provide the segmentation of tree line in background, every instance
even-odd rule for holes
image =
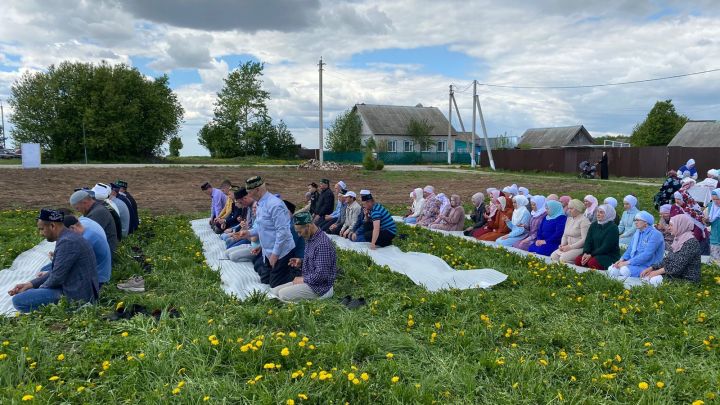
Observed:
[[[282,120],[274,126],[266,105],[271,96],[262,86],[263,63],[248,61],[232,71],[224,81],[224,86],[217,95],[213,119],[202,127],[198,135],[200,144],[209,150],[211,156],[220,158],[242,156],[291,157],[297,152],[294,137]]]
[[[170,89],[167,75],[149,80],[136,69],[123,64],[118,65],[64,62],[57,66],[51,65],[46,72],[26,73],[12,85],[10,104],[14,110],[11,120],[14,125],[12,136],[16,143],[39,143],[45,152],[57,162],[82,161],[86,148],[88,157],[93,160],[133,160],[160,156],[165,143],[176,137],[184,112],[174,92]]]

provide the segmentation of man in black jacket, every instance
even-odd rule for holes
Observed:
[[[102,202],[95,200],[89,191],[85,190],[78,190],[71,196],[69,201],[73,208],[80,212],[86,217],[100,224],[104,231],[113,256],[113,261],[115,258],[115,253],[119,240],[115,220],[111,213]]]
[[[329,215],[333,212],[335,199],[333,192],[329,188],[330,181],[327,179],[321,179],[319,186],[320,186],[320,191],[314,214],[314,223],[319,226],[325,221],[325,215]]]

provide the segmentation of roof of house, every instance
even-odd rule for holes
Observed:
[[[698,147],[720,147],[720,122],[716,121],[688,121],[674,137],[668,145],[669,146]]]
[[[526,130],[519,143],[524,145],[528,145],[532,148],[546,148],[585,145],[592,145],[593,141],[592,137],[582,124],[576,126],[544,128],[534,128]]]
[[[435,136],[448,136],[448,120],[437,107],[409,106],[399,106],[358,104],[354,107],[374,135],[406,135],[408,125],[412,119],[428,122],[432,127],[430,135]],[[452,136],[458,133],[452,128]]]

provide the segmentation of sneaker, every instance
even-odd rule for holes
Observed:
[[[135,292],[144,292],[145,290],[144,286],[145,284],[143,277],[138,276],[134,276],[127,280],[126,282],[117,284],[117,288],[124,291]]]

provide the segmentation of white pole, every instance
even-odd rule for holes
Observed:
[[[449,87],[449,102],[448,125],[448,139],[446,147],[447,153],[447,161],[449,166],[452,163],[451,158],[451,143],[452,125],[451,120],[452,122],[452,111],[453,91],[452,84]]]
[[[479,96],[475,95],[475,104],[478,109],[485,140],[485,143],[487,151],[491,169],[495,171],[495,166],[494,161],[489,143],[487,132],[484,119],[479,100]]]
[[[472,135],[471,133],[472,138],[471,140],[472,144],[471,151],[471,167],[474,168],[476,167],[475,154],[475,147],[476,125],[476,110],[473,105],[472,128]],[[475,79],[473,82],[473,101],[477,96],[477,82]]]
[[[318,64],[319,68],[319,158],[320,164],[323,164],[324,159],[323,152],[323,96],[322,73],[324,64],[321,56]]]
[[[5,143],[6,139],[5,133],[4,112],[3,107],[2,100],[0,100],[0,115],[2,118],[2,123],[0,127],[0,147],[4,148],[6,147]]]

